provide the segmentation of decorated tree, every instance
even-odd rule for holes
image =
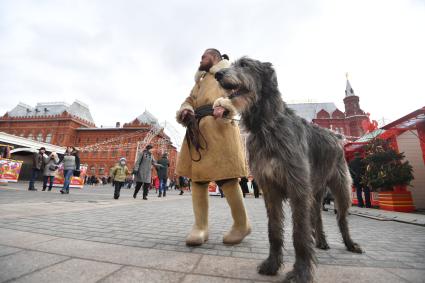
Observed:
[[[403,153],[398,153],[393,149],[390,146],[388,141],[377,138],[374,138],[366,147],[366,155],[363,161],[364,161],[366,168],[365,173],[362,177],[362,183],[373,191],[391,191],[396,186],[403,186],[410,185],[410,182],[414,179],[413,174],[413,169],[408,161],[403,161],[404,157],[405,157]]]

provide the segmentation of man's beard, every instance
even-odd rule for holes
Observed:
[[[210,61],[208,64],[204,65],[200,65],[198,70],[200,71],[204,71],[208,72],[213,65],[214,64]]]

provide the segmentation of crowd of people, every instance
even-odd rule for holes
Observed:
[[[28,190],[33,191],[37,191],[34,184],[38,178],[42,173],[43,179],[43,191],[45,191],[48,184],[48,191],[52,190],[55,177],[60,164],[63,164],[64,180],[63,188],[59,191],[63,194],[69,194],[69,189],[72,175],[78,177],[80,174],[80,160],[78,150],[72,146],[67,146],[65,153],[60,159],[57,154],[58,153],[52,152],[47,156],[45,147],[41,147],[33,156],[32,165],[32,171],[30,180]]]
[[[131,189],[134,183],[135,186],[133,197],[136,198],[141,188],[143,192],[143,199],[147,201],[147,196],[150,190],[154,189],[158,197],[166,197],[168,189],[180,190],[180,196],[186,190],[190,190],[190,180],[183,176],[168,176],[169,161],[167,153],[164,153],[157,162],[152,153],[153,145],[147,145],[144,151],[139,155],[132,171],[129,170],[126,158],[122,157],[116,165],[110,169],[109,176],[85,175],[83,179],[84,185],[94,186],[111,184],[114,188],[114,199],[119,199],[121,188]],[[68,195],[72,176],[80,177],[80,160],[77,147],[68,146],[64,154],[60,157],[56,152],[47,153],[46,148],[42,147],[33,155],[31,176],[29,184],[28,190],[33,191],[38,191],[35,187],[35,182],[42,174],[43,184],[42,191],[51,191],[60,166],[63,166],[63,176],[64,180],[62,188],[60,192]],[[156,169],[157,174],[152,177],[152,168]]]

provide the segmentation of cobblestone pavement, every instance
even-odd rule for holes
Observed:
[[[252,233],[242,244],[235,246],[222,245],[222,235],[231,225],[230,211],[225,200],[218,197],[210,197],[210,241],[199,248],[186,247],[184,239],[192,224],[192,213],[190,193],[180,196],[175,192],[170,192],[166,198],[158,198],[151,191],[148,201],[132,198],[132,190],[123,189],[120,200],[112,200],[112,186],[87,187],[82,190],[75,189],[68,195],[60,195],[57,188],[50,192],[30,192],[25,190],[26,184],[10,184],[6,187],[0,187],[0,282],[209,282],[260,282],[281,281],[285,273],[292,268],[294,257],[291,234],[290,212],[286,207],[285,253],[285,265],[277,277],[259,276],[256,271],[256,265],[268,255],[267,222],[263,200],[246,197],[246,204],[253,229]],[[325,229],[331,250],[325,251],[317,250],[318,264],[316,272],[318,282],[425,282],[425,227],[390,221],[382,221],[351,215],[349,219],[353,239],[362,245],[366,254],[353,254],[346,251],[340,237],[333,212],[323,212]]]

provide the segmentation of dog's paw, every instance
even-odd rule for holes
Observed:
[[[276,275],[282,264],[277,261],[279,260],[273,259],[269,257],[261,263],[258,267],[258,273],[264,275]]]
[[[354,253],[358,253],[360,254],[365,252],[362,249],[359,244],[355,243],[354,243],[351,245],[347,246],[347,250]]]
[[[318,242],[316,245],[316,248],[323,249],[321,250],[326,250],[330,249],[330,247],[326,241],[322,242]]]
[[[314,281],[311,274],[305,274],[296,272],[293,270],[291,271],[289,271],[285,276],[283,282],[286,283],[310,283],[314,282]]]

